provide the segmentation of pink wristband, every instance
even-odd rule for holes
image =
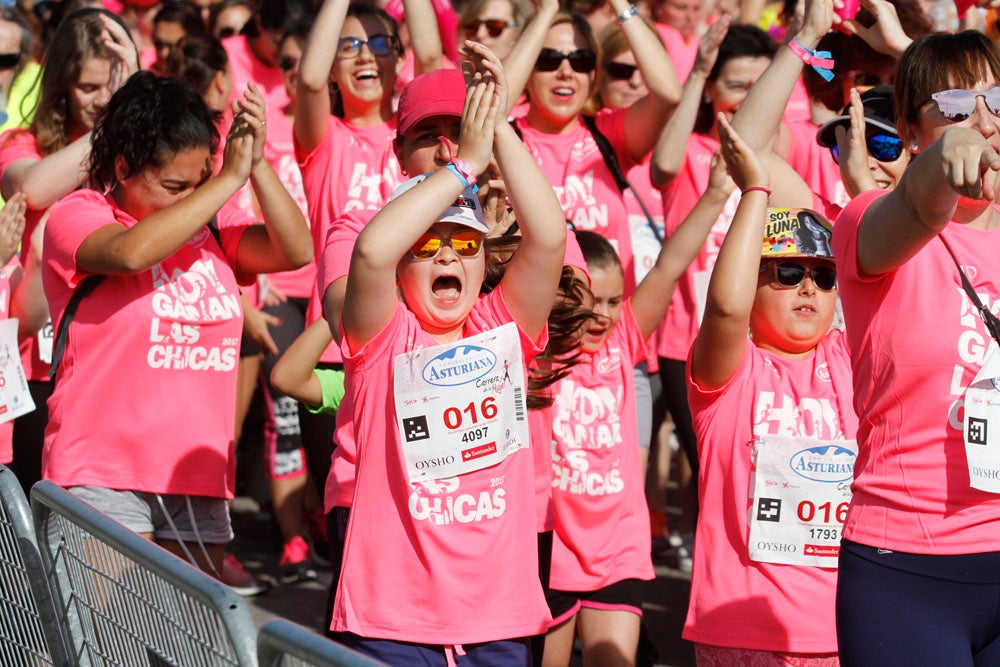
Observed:
[[[757,191],[764,192],[769,198],[773,192],[771,190],[765,187],[761,186],[752,186],[746,188],[742,190],[741,194],[744,195],[750,192]]]
[[[455,157],[450,160],[450,164],[454,166],[465,179],[469,187],[477,185],[478,176],[472,166],[466,161]]]

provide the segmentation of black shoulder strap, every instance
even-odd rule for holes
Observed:
[[[1000,345],[1000,320],[984,305],[972,286],[952,249],[943,236],[939,235],[938,238],[940,238],[957,267],[960,275],[963,288],[969,298],[978,311],[987,329],[996,342]]]
[[[48,375],[50,380],[54,381],[62,358],[64,354],[68,336],[69,326],[74,319],[80,303],[84,298],[92,293],[104,280],[107,276],[94,274],[87,277],[81,282],[72,296],[59,322],[54,342],[50,369]],[[221,237],[216,216],[213,216],[207,226],[210,232],[221,247]]]
[[[626,189],[630,190],[638,203],[647,220],[647,224],[657,240],[662,246],[664,239],[651,214],[639,194],[626,178],[620,166],[611,143],[607,138],[597,127],[595,117],[583,114],[582,119],[595,141],[607,166],[611,172],[620,191],[624,193]]]
[[[74,318],[81,301],[95,290],[105,279],[106,275],[91,275],[84,279],[73,294],[59,322],[54,342],[50,369],[48,374],[50,380],[54,381],[59,365],[64,354],[68,335],[69,325]]]

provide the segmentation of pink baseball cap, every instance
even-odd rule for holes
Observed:
[[[463,73],[458,69],[439,69],[418,76],[405,86],[398,102],[397,121],[397,136],[404,136],[419,122],[432,116],[452,116],[461,117],[465,101],[466,89]]]

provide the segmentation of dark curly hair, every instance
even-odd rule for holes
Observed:
[[[553,400],[549,387],[568,375],[572,367],[578,363],[579,357],[578,349],[583,329],[594,316],[589,306],[593,299],[586,283],[577,277],[572,267],[564,265],[556,297],[548,318],[548,342],[542,353],[537,356],[528,369],[528,390],[526,403],[529,410],[543,409],[551,405]],[[501,237],[486,239],[488,258],[483,292],[491,291],[501,281],[506,269],[506,265],[519,246],[521,236],[506,235]]]
[[[219,133],[215,126],[213,114],[200,96],[187,85],[175,79],[159,77],[151,72],[139,72],[131,77],[112,97],[98,118],[93,134],[89,173],[93,187],[105,191],[116,184],[116,159],[124,158],[126,178],[148,167],[163,167],[172,156],[189,149],[208,148],[213,155],[219,145]]]

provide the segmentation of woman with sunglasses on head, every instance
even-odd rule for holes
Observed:
[[[834,608],[839,520],[847,509],[858,422],[853,410],[850,360],[844,333],[831,328],[837,296],[837,272],[830,246],[831,224],[808,209],[769,208],[771,179],[763,163],[718,115],[721,149],[732,177],[742,195],[710,280],[704,316],[688,360],[688,390],[701,463],[699,479],[700,516],[697,527],[691,599],[683,637],[694,642],[699,667],[741,664],[810,667],[838,666]]]
[[[505,63],[513,91],[527,90],[530,101],[526,116],[515,121],[516,128],[560,197],[565,215],[576,229],[596,231],[614,243],[625,266],[627,294],[635,287],[627,206],[624,198],[588,124],[604,136],[623,174],[649,154],[680,96],[680,85],[665,51],[655,32],[639,17],[637,8],[624,0],[613,0],[612,4],[629,47],[644,78],[649,93],[619,109],[607,109],[585,119],[583,115],[602,75],[597,69],[600,47],[587,21],[579,14],[558,12],[557,2],[542,3]]]
[[[121,19],[104,10],[84,9],[67,15],[57,30],[44,58],[39,95],[32,123],[28,128],[12,130],[0,137],[0,192],[8,202],[18,191],[24,194],[27,211],[21,251],[28,257],[33,251],[35,231],[50,206],[85,183],[91,148],[91,134],[97,117],[110,97],[139,67],[136,48]],[[52,327],[45,326],[38,334],[20,339],[22,361],[37,410],[16,419],[14,436],[15,458],[21,461],[18,473],[22,482],[32,483],[40,478],[44,430],[48,421],[47,399],[52,390],[48,377],[52,346]],[[47,310],[43,302],[36,305]]]
[[[855,372],[855,402],[861,422],[852,502],[844,530],[837,601],[838,640],[844,665],[994,665],[1000,663],[1000,632],[995,613],[1000,582],[1000,502],[993,436],[997,353],[992,338],[1000,334],[976,313],[979,302],[991,322],[1000,294],[1000,273],[995,262],[1000,250],[1000,216],[996,204],[1000,159],[995,148],[1000,134],[1000,51],[984,34],[970,31],[919,38],[902,54],[895,81],[897,125],[912,161],[892,192],[870,191],[858,195],[839,216],[833,243],[840,263],[841,295]]]

